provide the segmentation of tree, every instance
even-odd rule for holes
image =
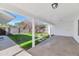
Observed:
[[[42,24],[40,25],[36,25],[36,32],[44,32],[46,27],[47,26]]]
[[[8,29],[8,34],[11,34],[11,27],[15,27],[13,25],[7,24],[6,25]]]
[[[15,23],[15,25],[18,29],[18,33],[22,32],[20,31],[20,27],[21,23]]]
[[[27,27],[27,23],[21,22],[20,23],[16,23],[15,26],[18,27],[18,33],[22,32],[21,31],[21,27],[23,30]]]

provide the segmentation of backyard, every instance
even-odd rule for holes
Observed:
[[[24,33],[20,34],[8,35],[8,37],[10,37],[15,43],[19,45],[23,48],[28,49],[32,47],[32,33]],[[48,38],[48,34],[46,33],[35,33],[35,45],[36,45],[41,42],[47,39]]]

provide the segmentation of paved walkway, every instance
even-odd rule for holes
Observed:
[[[35,47],[28,50],[29,53],[35,56],[79,56],[79,43],[78,43],[71,37],[58,36],[54,36],[49,39],[41,43]]]
[[[26,51],[20,47],[8,37],[6,36],[0,36],[0,56],[31,56],[31,54],[30,54]]]

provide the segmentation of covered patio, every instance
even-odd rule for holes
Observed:
[[[52,25],[39,19],[35,20],[36,18],[24,16],[18,13],[17,14],[8,10],[4,9],[0,9],[2,14],[3,13],[4,13],[3,18],[4,20],[5,17],[4,16],[5,14],[7,18],[7,16],[10,17],[10,20],[8,17],[8,20],[5,19],[3,23],[1,23],[1,28],[3,28],[3,25],[5,29],[2,30],[5,31],[5,34],[3,34],[1,32],[1,36],[2,38],[2,34],[4,36],[10,37],[9,38],[17,44],[22,48],[26,49],[26,50],[30,48],[34,47],[38,44],[47,39],[50,37],[52,37],[50,36],[54,34],[51,34],[51,29]],[[17,28],[18,30],[19,31],[16,30]],[[0,21],[2,21],[1,19]]]

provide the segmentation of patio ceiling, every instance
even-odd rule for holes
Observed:
[[[12,19],[13,19],[15,18],[4,11],[0,9],[0,24],[5,24],[11,20]]]
[[[24,12],[22,12],[22,13],[26,15],[29,15],[37,18],[48,22],[50,23],[54,23],[55,24],[62,20],[73,20],[70,18],[74,18],[74,17],[79,15],[79,3],[60,3],[58,4],[58,8],[56,9],[52,9],[51,4],[52,3],[24,3],[26,4],[22,3],[23,4],[18,3],[20,4],[11,4],[9,5],[16,6],[16,8]],[[25,13],[26,13],[27,14],[25,14]]]
[[[69,19],[73,17],[74,19],[74,17],[79,15],[79,3],[60,3],[58,4],[58,8],[56,9],[52,9],[51,4],[52,3],[17,3],[19,4],[15,3],[10,3],[12,4],[0,4],[0,7],[9,9],[10,10],[18,12],[26,16],[28,16],[36,18],[36,20],[39,19],[53,24],[54,23],[55,24],[62,20],[68,20],[66,19],[71,20],[73,19]],[[8,8],[8,6],[9,6],[9,7]]]
[[[21,22],[28,18],[28,17],[21,15],[17,12],[15,12],[5,9],[1,8],[0,10],[2,14],[0,14],[0,20],[1,24],[5,24],[14,25],[17,23]],[[3,20],[4,20],[4,21],[3,22]]]

